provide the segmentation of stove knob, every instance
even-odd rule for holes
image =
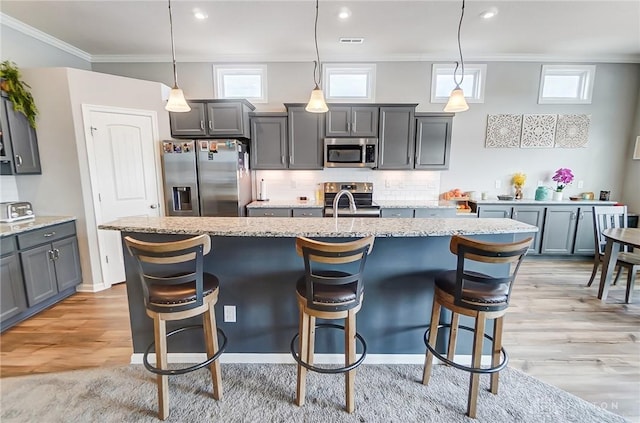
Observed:
[[[26,213],[28,215],[32,215],[33,213],[33,211],[31,210],[27,210]]]
[[[18,213],[16,212],[12,212],[11,215],[12,218],[14,218],[18,217]]]

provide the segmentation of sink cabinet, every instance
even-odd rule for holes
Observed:
[[[250,138],[249,112],[255,109],[253,105],[245,100],[191,100],[187,102],[192,110],[188,112],[169,112],[171,131],[172,138]]]
[[[0,130],[1,134],[0,139],[1,144],[0,149],[0,174],[42,174],[41,167],[36,130],[31,126],[24,114],[15,111],[12,104],[7,97],[1,96],[0,119]]]

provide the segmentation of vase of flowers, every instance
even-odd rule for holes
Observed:
[[[561,201],[563,197],[563,191],[568,185],[572,183],[574,176],[571,170],[567,168],[561,168],[557,170],[551,179],[557,183],[556,188],[553,194],[553,200],[557,201]]]
[[[515,191],[515,199],[521,199],[523,198],[523,194],[522,189],[526,180],[526,175],[523,173],[518,172],[520,173],[515,173],[512,178],[512,184],[514,185]]]

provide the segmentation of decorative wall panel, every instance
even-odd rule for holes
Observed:
[[[549,148],[554,146],[557,119],[557,115],[551,114],[527,114],[523,116],[523,121],[521,138],[521,142],[520,146],[523,148]]]
[[[557,125],[555,141],[555,147],[560,148],[582,148],[586,147],[588,143],[589,131],[591,116],[584,114],[568,114],[564,115],[559,115]]]
[[[522,115],[506,114],[498,114],[496,115],[488,115],[486,138],[485,147],[490,148],[516,148],[520,146],[520,137],[522,125]]]

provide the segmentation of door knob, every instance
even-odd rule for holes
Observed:
[[[157,204],[153,204],[151,205],[150,206],[151,209],[155,209],[159,206]]]

